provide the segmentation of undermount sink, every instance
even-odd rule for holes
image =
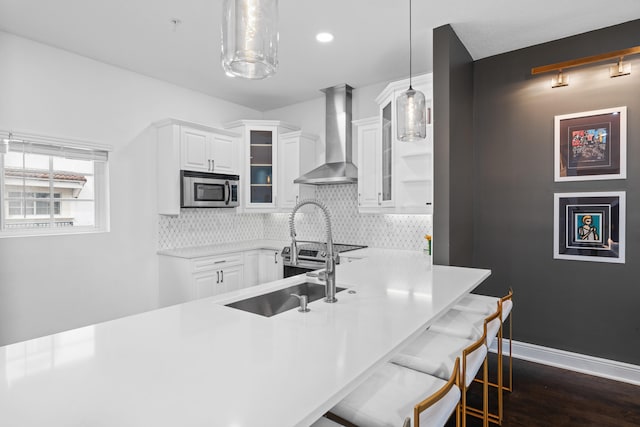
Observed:
[[[325,297],[325,285],[309,282],[305,282],[275,291],[227,304],[226,306],[250,312],[264,316],[269,317],[297,307],[299,307],[299,299],[290,294],[307,295],[308,303]],[[335,292],[339,292],[347,288],[337,287]]]

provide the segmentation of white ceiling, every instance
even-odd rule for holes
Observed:
[[[323,96],[320,89],[342,83],[356,87],[408,77],[408,0],[279,0],[280,22],[279,71],[274,77],[258,81],[228,78],[222,70],[219,59],[222,0],[0,0],[0,29],[12,33],[233,102],[264,111]],[[476,59],[640,18],[640,0],[619,0],[609,3],[598,0],[540,0],[527,2],[515,0],[455,0],[437,1],[413,0],[413,73],[417,74],[432,71],[431,49],[433,28],[450,23],[472,55]],[[331,44],[321,45],[314,40],[318,31],[331,31],[336,37]],[[175,28],[170,22],[175,17],[183,22]]]

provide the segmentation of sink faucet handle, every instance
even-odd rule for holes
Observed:
[[[311,310],[307,307],[308,299],[307,295],[300,295],[292,293],[290,295],[295,297],[299,299],[300,303],[300,306],[298,310],[300,312],[308,312]]]

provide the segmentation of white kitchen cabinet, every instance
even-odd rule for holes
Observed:
[[[404,142],[397,140],[396,119],[396,98],[409,88],[409,80],[390,83],[376,99],[380,109],[380,116],[355,121],[358,149],[358,204],[360,213],[432,213],[433,189],[432,124],[432,74],[427,74],[413,78],[413,87],[423,92],[427,100],[428,112],[427,136],[424,141]]]
[[[166,306],[215,295],[240,289],[245,286],[243,278],[243,254],[239,252],[191,259],[160,255],[159,264],[159,306]]]
[[[185,125],[180,125],[180,131],[181,169],[186,170],[230,174],[238,174],[237,162],[238,152],[237,154],[238,138],[236,137],[218,132],[225,132],[218,130],[212,131],[189,127]]]
[[[193,296],[191,299],[197,299],[217,295],[222,293],[229,292],[242,288],[243,282],[243,265],[236,265],[209,271],[201,273],[195,274],[193,279],[194,283]]]
[[[238,264],[240,265],[228,266],[223,267],[220,271],[220,281],[223,287],[216,293],[221,293],[234,291],[246,287],[244,281],[243,273],[244,269],[242,264]]]
[[[315,167],[315,147],[319,136],[298,131],[280,135],[278,148],[279,154],[280,173],[278,197],[278,207],[282,210],[288,211],[296,205],[299,200],[314,198],[315,194],[315,189],[314,185],[298,184],[292,182],[305,173],[311,170]]]
[[[244,252],[244,270],[243,274],[244,278],[245,286],[254,286],[261,283],[260,277],[259,264],[259,260],[260,250],[253,250]]]
[[[260,279],[260,283],[265,283],[277,280],[282,279],[284,271],[283,268],[281,254],[279,250],[274,250],[262,249],[260,252],[259,263]]]
[[[381,178],[381,152],[380,148],[381,138],[380,126],[378,117],[371,117],[373,118],[358,120],[353,122],[356,128],[358,151],[358,205],[360,210],[367,208],[376,209],[381,207]]]
[[[225,130],[175,119],[167,119],[153,124],[157,130],[157,175],[156,179],[158,191],[158,213],[166,215],[180,215],[180,170],[186,170],[239,175],[238,167],[241,149],[240,134]]]
[[[219,271],[213,271],[198,274],[194,276],[193,281],[194,281],[193,288],[193,295],[189,295],[189,299],[175,302],[176,303],[184,302],[193,299],[201,298],[216,295],[221,288],[220,282]],[[165,305],[162,302],[161,305]]]
[[[241,157],[243,165],[244,174],[241,178],[243,188],[244,198],[242,205],[244,210],[256,212],[272,212],[277,211],[279,183],[280,178],[278,160],[280,134],[300,130],[296,127],[279,121],[261,120],[241,120],[224,125],[226,129],[242,134],[242,152]]]
[[[211,158],[209,154],[211,150],[209,146],[210,136],[208,132],[196,129],[193,129],[180,126],[180,168],[184,170],[205,171],[211,171]]]
[[[221,133],[214,133],[212,136],[212,140],[211,144],[213,152],[212,158],[213,162],[213,171],[216,173],[238,175],[240,174],[239,161],[239,148],[240,141],[238,137]]]

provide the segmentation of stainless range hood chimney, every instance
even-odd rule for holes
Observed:
[[[326,162],[322,165],[295,179],[293,183],[319,185],[353,183],[357,182],[357,168],[352,162],[352,88],[348,85],[344,84],[321,90],[325,93],[326,107]]]

